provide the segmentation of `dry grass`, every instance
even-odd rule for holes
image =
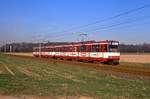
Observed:
[[[122,54],[121,56],[121,60],[119,61],[124,62],[128,62],[141,63],[150,63],[150,54]]]
[[[18,97],[20,96],[16,97],[18,96],[10,96],[0,95],[0,99],[93,99],[95,98],[84,96],[25,96],[27,95],[22,96]],[[98,98],[97,97],[97,99],[98,99]]]
[[[12,55],[23,56],[29,56],[33,57],[33,56],[32,52],[26,53],[24,53],[20,52],[22,53],[18,53],[12,52],[14,53],[3,53],[6,54]]]

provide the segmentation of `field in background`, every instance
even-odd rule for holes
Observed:
[[[141,54],[139,53],[127,53],[125,54],[121,54],[121,60],[119,61],[124,62],[129,62],[142,63],[150,63],[150,53]]]
[[[130,99],[139,98],[150,98],[150,84],[149,80],[139,80],[137,79],[133,80],[125,78],[120,78],[120,77],[109,74],[107,74],[98,69],[93,68],[89,68],[75,65],[76,64],[67,64],[59,63],[56,61],[46,61],[32,58],[16,57],[14,56],[0,55],[0,94],[9,95],[35,95],[39,96],[43,95],[58,96],[83,96],[101,98],[132,98]]]
[[[150,53],[141,54],[139,53],[127,53],[125,54],[121,54],[120,62],[127,62],[140,63],[150,63]],[[5,53],[8,54],[16,55],[25,56],[33,56],[32,53]]]
[[[12,52],[14,53],[2,53],[5,54],[13,55],[24,56],[29,56],[33,57],[33,54],[31,53],[23,53],[17,52],[19,53]]]

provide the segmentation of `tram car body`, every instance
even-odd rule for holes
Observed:
[[[36,57],[53,58],[57,59],[57,58],[61,59],[74,60],[85,61],[89,61],[105,63],[112,64],[116,65],[119,64],[120,55],[119,48],[119,42],[117,41],[110,40],[107,40],[103,41],[93,41],[79,42],[62,45],[48,46],[42,46],[34,47],[33,50],[33,55]]]

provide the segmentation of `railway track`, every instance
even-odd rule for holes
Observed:
[[[9,55],[12,56],[26,58],[30,58],[32,59],[45,61],[58,63],[69,64],[80,66],[86,67],[99,69],[107,72],[111,72],[120,73],[124,74],[137,76],[146,77],[150,78],[150,68],[146,67],[130,66],[129,66],[126,64],[120,64],[116,66],[110,65],[101,64],[91,63],[80,62],[74,61],[59,60],[53,59],[37,58],[29,56],[25,56],[19,55],[20,56],[16,55]]]
[[[94,68],[106,71],[111,71],[109,72],[113,71],[112,72],[124,73],[138,76],[145,76],[150,77],[150,68],[148,69],[149,68],[139,67],[131,67],[124,65],[121,64],[116,66],[112,65],[98,64],[88,63],[78,62],[70,61],[72,62],[68,61],[62,61],[58,60],[58,62],[60,62],[68,64],[74,64],[75,65],[87,67]]]

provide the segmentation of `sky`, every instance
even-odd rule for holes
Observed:
[[[96,41],[103,40],[117,40],[123,43],[137,44],[138,43],[150,43],[149,34],[150,36],[150,7],[148,7],[132,13],[124,15],[114,19],[86,26],[85,25],[111,17],[130,10],[146,5],[150,4],[150,0],[0,0],[0,43],[23,42],[33,42],[62,41],[80,41],[82,37],[79,34],[86,33],[87,35],[84,40],[98,40]]]

